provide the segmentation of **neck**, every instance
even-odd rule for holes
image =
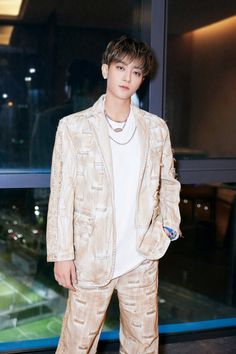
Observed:
[[[129,114],[130,110],[130,99],[123,100],[123,99],[112,98],[108,95],[106,95],[104,106],[106,112],[111,119],[120,122],[122,122],[126,120]]]

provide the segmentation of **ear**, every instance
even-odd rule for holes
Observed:
[[[101,71],[102,69],[102,75],[104,79],[107,79],[108,73],[108,65],[106,64],[102,64]]]

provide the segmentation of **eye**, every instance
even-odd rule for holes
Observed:
[[[142,75],[140,71],[134,71],[135,76],[140,77],[142,76],[140,75]]]
[[[125,68],[121,65],[117,65],[116,67],[118,70],[123,71],[124,69]]]

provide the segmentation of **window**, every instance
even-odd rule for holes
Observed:
[[[184,238],[172,243],[167,254],[160,262],[160,288],[159,293],[160,311],[160,318],[165,323],[195,322],[236,317],[236,291],[234,275],[235,269],[235,240],[236,190],[233,186],[222,184],[195,184],[182,186],[180,207],[182,219],[181,227]]]
[[[236,71],[234,58],[236,54],[235,44],[236,36],[236,27],[235,4],[221,1],[216,2],[209,0],[203,2],[195,1],[190,2],[183,0],[177,2],[170,0],[168,8],[167,66],[166,93],[166,118],[172,133],[177,158],[203,159],[208,158],[236,158],[235,129],[235,115],[236,105],[234,96]]]
[[[192,1],[191,5],[185,0],[168,2],[168,28],[165,34],[167,2],[162,0],[144,1],[125,1],[120,7],[120,2],[103,0],[98,2],[87,1],[45,2],[36,1],[23,1],[18,18],[1,17],[0,36],[0,201],[0,270],[0,306],[1,316],[0,351],[7,347],[13,350],[20,346],[56,346],[65,306],[66,292],[53,281],[52,264],[47,264],[45,257],[45,228],[48,198],[51,156],[57,124],[63,116],[88,107],[104,92],[104,84],[99,74],[101,55],[108,41],[125,33],[150,42],[155,51],[159,65],[158,74],[150,83],[148,93],[139,96],[141,105],[162,116],[167,120],[175,150],[179,178],[182,183],[181,206],[183,239],[172,243],[165,257],[160,261],[159,321],[160,333],[182,332],[192,330],[236,326],[236,300],[234,279],[235,265],[235,191],[236,173],[233,114],[235,106],[232,87],[235,83],[235,47],[233,43],[235,21],[233,5],[222,1]],[[117,300],[113,296],[102,338],[118,338]],[[220,24],[212,35],[201,34],[214,23]],[[167,57],[165,57],[165,35],[167,35]],[[42,341],[32,342],[36,337]]]
[[[141,19],[141,1],[126,1],[122,7],[118,1],[109,2],[105,0],[99,2],[70,0],[66,2],[55,2],[25,1],[17,22],[6,20],[7,25],[0,25],[0,33],[6,33],[6,27],[11,29],[7,42],[0,35],[0,50],[1,54],[0,69],[0,168],[18,168],[50,169],[52,151],[56,129],[61,118],[74,112],[82,110],[92,105],[104,91],[105,86],[101,73],[101,62],[102,54],[109,40],[117,38],[123,34],[140,37]]]
[[[100,71],[102,54],[109,40],[127,34],[140,39],[143,35],[143,16],[142,1],[127,0],[121,5],[119,1],[80,1],[74,0],[56,2],[22,1],[19,15],[13,18],[0,14],[2,20],[0,28],[0,183],[0,266],[0,311],[2,320],[0,326],[0,350],[15,349],[20,346],[31,347],[37,346],[56,345],[60,333],[62,318],[65,308],[67,294],[65,290],[57,286],[53,276],[53,263],[46,263],[45,233],[51,159],[56,129],[60,119],[74,112],[88,108],[104,93],[105,86]],[[117,309],[114,298],[104,329],[103,338],[117,328]],[[148,105],[140,94],[139,101],[142,106]],[[147,38],[150,28],[145,27]]]
[[[234,119],[235,103],[233,98],[235,82],[235,65],[232,59],[235,55],[235,29],[236,24],[235,7],[232,3],[206,1],[202,2],[196,1],[189,2],[184,0],[177,2],[168,0],[168,16],[166,55],[166,75],[163,112],[171,132],[179,178],[182,183],[181,200],[182,229],[184,238],[172,244],[166,256],[160,263],[160,301],[162,296],[169,318],[167,330],[178,332],[236,326],[235,301],[235,287],[234,280],[235,264],[234,243],[236,166],[235,162],[236,150],[234,135]],[[161,296],[161,284],[165,285],[165,290]],[[170,294],[173,298],[168,305]]]

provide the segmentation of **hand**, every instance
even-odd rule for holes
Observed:
[[[54,263],[54,274],[55,278],[59,285],[60,285],[70,290],[75,291],[77,290],[74,288],[73,284],[77,283],[77,281],[76,270],[74,262],[71,260],[67,261],[58,261]]]

